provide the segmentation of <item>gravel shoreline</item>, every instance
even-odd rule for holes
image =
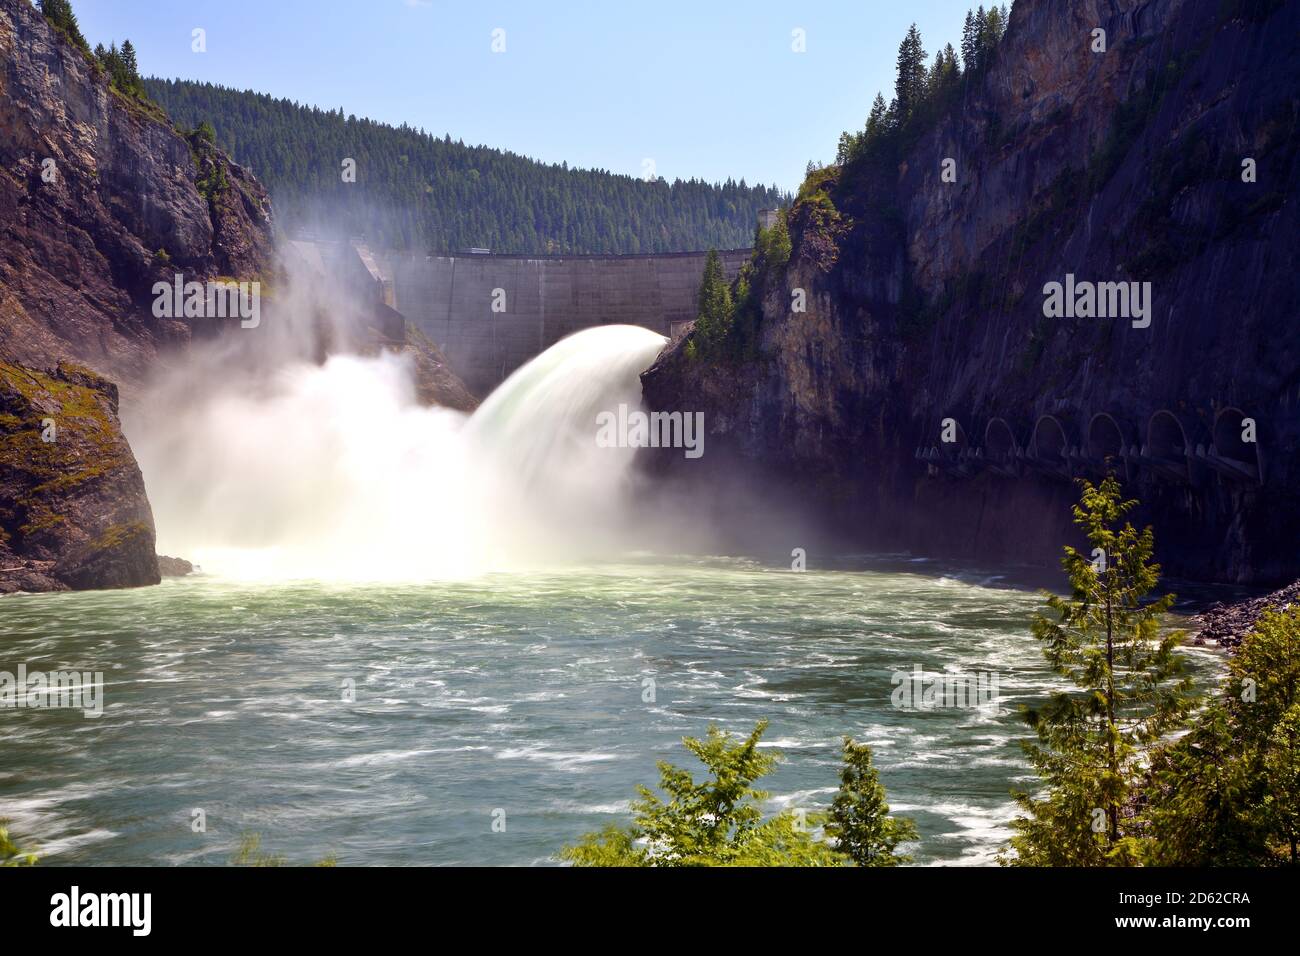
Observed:
[[[1267,595],[1228,604],[1219,603],[1212,606],[1197,616],[1196,644],[1215,640],[1220,646],[1231,649],[1239,645],[1264,611],[1270,609],[1282,609],[1300,602],[1300,580]]]

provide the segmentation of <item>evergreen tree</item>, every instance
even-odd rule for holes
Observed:
[[[897,62],[896,94],[895,98],[898,121],[904,123],[924,96],[926,87],[926,55],[919,31],[914,22],[910,27],[906,36],[900,44]]]
[[[135,50],[130,40],[126,39],[123,44],[121,50],[121,58],[128,77],[132,79],[138,79],[139,76]]]
[[[1266,784],[1266,795],[1263,808],[1267,829],[1273,837],[1285,845],[1289,852],[1289,863],[1293,868],[1299,864],[1298,847],[1300,840],[1300,703],[1291,707],[1278,722],[1270,736],[1263,760]]]
[[[768,722],[760,721],[749,736],[740,742],[710,726],[706,739],[684,738],[682,744],[704,764],[711,777],[697,783],[689,772],[666,762],[659,762],[661,796],[645,787],[639,787],[640,799],[633,802],[634,823],[630,828],[609,827],[560,852],[561,858],[580,866],[837,866],[848,862],[844,856],[813,836],[790,811],[764,821],[759,803],[770,795],[754,787],[754,782],[771,771],[778,757],[757,748]]]
[[[942,50],[936,52],[934,61],[926,77],[926,86],[927,96],[933,96],[937,94],[942,86],[945,64]]]
[[[836,161],[837,165],[844,165],[856,159],[861,153],[865,143],[865,135],[846,131],[841,133],[837,146]]]
[[[772,227],[758,230],[755,248],[759,258],[759,266],[765,276],[777,274],[784,270],[789,261],[792,251],[792,244],[784,211],[780,211],[776,217]]]
[[[887,128],[889,111],[882,94],[878,92],[874,100],[868,117],[866,129],[868,142],[883,134]]]
[[[969,72],[975,69],[977,65],[977,31],[973,12],[968,9],[963,27],[961,43],[961,53],[964,71]]]
[[[1138,774],[1150,750],[1181,720],[1191,706],[1189,678],[1180,677],[1181,663],[1176,650],[1183,636],[1177,632],[1160,633],[1162,616],[1172,606],[1173,594],[1149,602],[1147,598],[1158,582],[1159,566],[1152,562],[1154,543],[1150,527],[1141,532],[1121,521],[1137,502],[1121,500],[1119,483],[1110,475],[1097,487],[1082,481],[1082,495],[1072,514],[1092,548],[1091,558],[1067,546],[1062,563],[1071,584],[1071,598],[1050,595],[1046,600],[1052,613],[1038,616],[1032,629],[1053,669],[1081,689],[1082,694],[1056,693],[1042,706],[1023,715],[1037,732],[1038,742],[1024,744],[1031,763],[1048,789],[1042,800],[1023,792],[1014,796],[1027,815],[1014,821],[1013,862],[1023,865],[1129,865],[1139,858],[1135,823],[1128,814]]]
[[[539,162],[505,151],[459,143],[446,134],[434,136],[408,125],[392,126],[346,115],[338,108],[320,109],[265,95],[196,82],[144,80],[146,92],[182,127],[192,128],[207,120],[216,128],[218,142],[237,162],[250,167],[271,193],[279,221],[286,230],[326,237],[365,236],[374,246],[437,253],[458,252],[475,245],[512,253],[604,253],[659,252],[747,246],[759,210],[779,206],[790,198],[779,190],[732,180],[714,184],[697,179],[647,182],[637,177]],[[355,183],[342,182],[339,165],[344,157],[355,159],[360,175]]]
[[[718,354],[731,329],[733,304],[730,289],[717,249],[710,249],[707,254],[698,296],[697,315],[694,328],[694,340],[705,356],[712,357]]]
[[[911,857],[895,852],[899,844],[916,840],[917,834],[913,823],[910,819],[890,817],[885,791],[872,764],[870,746],[857,744],[849,737],[845,737],[843,747],[843,766],[840,786],[832,805],[825,833],[836,841],[835,847],[858,865],[872,867],[893,866],[911,862]]]
[[[982,67],[987,68],[992,61],[997,46],[1001,39],[1003,32],[1002,12],[996,7],[991,7],[984,20],[980,35],[980,52],[979,57]]]
[[[87,42],[80,31],[77,19],[73,10],[70,0],[39,0],[39,6],[42,13],[51,24],[62,32],[79,48],[84,52],[91,53]]]
[[[1296,789],[1297,753],[1296,722],[1300,715],[1300,607],[1264,612],[1229,660],[1223,694],[1199,714],[1189,732],[1156,754],[1146,800],[1150,837],[1146,862],[1166,866],[1259,866],[1294,860],[1297,818]]]

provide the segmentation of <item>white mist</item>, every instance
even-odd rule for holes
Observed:
[[[215,361],[200,352],[186,367],[155,382],[137,407],[126,411],[127,433],[143,471],[157,526],[159,552],[185,557],[209,572],[233,578],[412,581],[458,577],[565,561],[620,549],[624,523],[635,502],[630,480],[633,450],[596,447],[595,421],[598,411],[641,402],[639,376],[666,342],[661,335],[632,326],[603,326],[569,336],[515,372],[470,416],[417,403],[410,363],[400,356],[335,356],[318,365],[299,358],[246,374],[234,374],[228,350]]]

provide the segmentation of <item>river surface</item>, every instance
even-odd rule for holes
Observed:
[[[1017,742],[1027,736],[1016,710],[1057,685],[1027,627],[1042,598],[993,576],[900,556],[866,557],[803,573],[732,558],[630,558],[614,565],[541,570],[418,585],[243,584],[204,574],[132,591],[13,596],[0,599],[0,670],[103,670],[105,711],[97,719],[73,710],[0,709],[0,810],[18,841],[52,864],[225,864],[246,832],[260,834],[263,850],[299,864],[334,855],[341,864],[545,864],[583,833],[626,820],[636,784],[655,784],[659,759],[699,770],[679,741],[715,725],[742,734],[767,717],[766,744],[782,751],[785,762],[761,784],[773,793],[768,807],[825,808],[835,791],[841,735],[871,743],[893,810],[916,819],[921,841],[911,849],[918,864],[992,864],[1015,812],[1008,789],[1033,785]],[[999,695],[994,706],[909,710],[892,706],[893,675],[918,665],[928,672],[995,673]],[[1190,666],[1205,681],[1219,672],[1218,651],[1189,648]],[[206,830],[195,833],[195,810],[202,810]]]

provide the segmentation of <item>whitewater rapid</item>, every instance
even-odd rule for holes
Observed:
[[[613,325],[584,330],[557,343],[512,374],[472,415],[418,403],[411,362],[392,352],[373,357],[337,355],[320,364],[295,359],[255,377],[197,363],[154,384],[143,402],[123,416],[127,434],[139,460],[155,515],[159,552],[187,557],[208,572],[235,579],[401,581],[453,578],[554,563],[615,549],[634,495],[631,483],[632,449],[596,446],[597,413],[640,403],[640,376],[667,340],[644,328]]]

